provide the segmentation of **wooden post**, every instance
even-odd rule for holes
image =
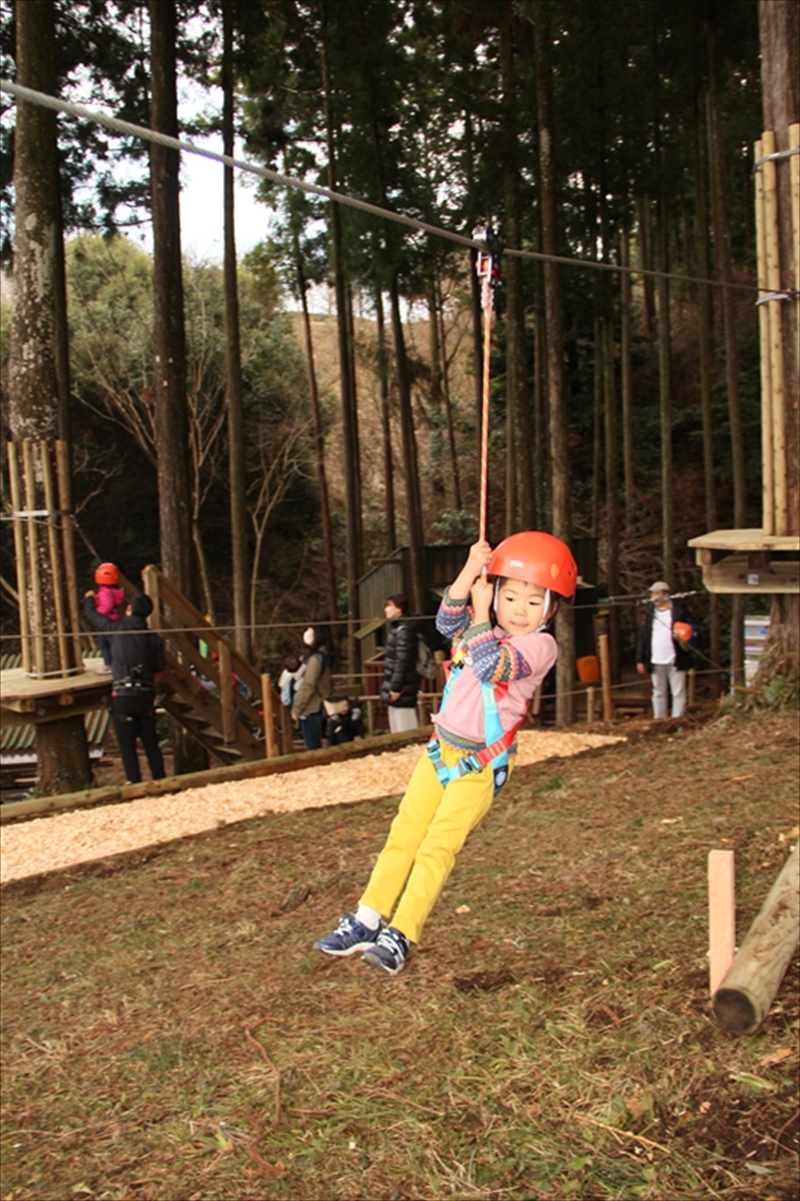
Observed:
[[[711,850],[708,857],[710,993],[713,997],[733,960],[735,948],[735,905],[734,852],[726,850]]]
[[[800,243],[800,155],[796,153],[790,159],[791,220],[793,235],[793,243],[796,248]],[[800,123],[795,123],[789,126],[789,149],[800,150]],[[800,295],[800,255],[795,249],[795,285],[796,293],[794,302],[796,310],[800,307],[798,299]],[[797,337],[797,357],[800,362],[800,311],[796,323]]]
[[[68,443],[60,438],[55,443],[56,469],[58,485],[59,508],[62,512],[61,528],[62,534],[62,549],[71,629],[74,635],[73,662],[76,667],[82,666],[82,650],[78,582],[75,562],[74,539],[74,518],[72,512],[72,500]]]
[[[50,558],[59,660],[60,666],[63,674],[68,675],[73,667],[67,638],[66,609],[64,591],[64,574],[62,568],[56,511],[56,501],[49,445],[46,440],[40,440],[39,444],[44,490],[45,507],[48,511],[47,524],[48,546]]]
[[[762,525],[765,534],[773,535],[775,531],[774,465],[772,440],[773,436],[771,397],[769,312],[766,304],[758,304],[760,346],[762,458]],[[763,164],[755,170],[755,213],[757,260],[757,284],[763,294],[767,291],[767,277],[764,201]],[[755,143],[755,160],[759,160],[763,153],[763,145],[760,140]]]
[[[595,691],[594,687],[590,685],[586,691],[586,719],[588,724],[594,723],[594,709]]]
[[[696,668],[690,668],[687,673],[688,679],[688,696],[687,707],[690,709],[694,708],[696,703]]]
[[[236,739],[235,720],[236,722],[233,688],[231,660],[231,648],[225,639],[221,638],[218,642],[221,702],[222,714],[222,732],[225,743],[234,743]]]
[[[275,727],[271,678],[270,673],[262,673],[261,678],[261,684],[262,706],[264,718],[265,744],[265,754],[268,759],[276,757],[275,734]]]
[[[775,498],[775,534],[788,535],[787,467],[785,435],[785,407],[781,301],[777,299],[768,301],[770,341],[770,363],[774,494]],[[770,291],[780,292],[780,273],[777,198],[777,175],[774,159],[763,162],[765,211],[765,243],[768,287]],[[762,148],[765,156],[775,152],[774,131],[765,131],[762,136]]]
[[[608,633],[599,633],[598,638],[598,645],[600,653],[601,683],[602,687],[604,720],[610,722],[613,718],[613,708],[611,691],[608,640]]]
[[[159,591],[158,573],[156,568],[151,564],[142,569],[141,575],[145,594],[149,596],[153,604],[153,609],[148,622],[150,629],[161,630],[163,625]]]
[[[734,1034],[754,1033],[765,1019],[797,946],[800,927],[800,859],[796,845],[783,867],[714,997],[714,1012],[721,1026]]]
[[[27,568],[25,549],[23,518],[17,516],[13,522],[14,539],[19,605],[22,665],[27,675],[32,673],[32,651],[30,621],[28,605]],[[20,481],[20,469],[17,444],[9,441],[8,448],[9,480],[13,513],[22,512],[22,499]]]
[[[42,604],[40,567],[38,543],[38,532],[34,517],[26,517],[28,536],[28,556],[33,613],[33,657],[32,674],[44,676],[46,670],[43,608]],[[35,472],[32,443],[26,439],[22,444],[24,478],[25,486],[25,507],[30,513],[37,508],[36,501]]]

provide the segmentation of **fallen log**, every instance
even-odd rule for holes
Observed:
[[[796,845],[785,863],[713,999],[714,1014],[722,1028],[736,1034],[754,1033],[766,1017],[797,946],[800,933],[800,859]]]

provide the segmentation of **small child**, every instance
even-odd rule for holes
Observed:
[[[126,599],[125,589],[119,586],[120,570],[115,564],[106,562],[99,565],[95,572],[95,583],[99,585],[95,598],[95,611],[115,622],[120,622]],[[97,643],[102,655],[104,665],[101,670],[105,673],[111,673],[111,639],[105,635],[98,635]]]
[[[291,710],[297,685],[302,677],[306,666],[295,653],[289,653],[284,660],[284,668],[279,678],[278,685],[282,704]]]
[[[473,828],[482,820],[512,770],[516,735],[536,688],[556,662],[557,646],[547,629],[561,598],[572,599],[577,585],[577,568],[567,545],[549,534],[529,531],[509,536],[494,552],[484,539],[473,544],[464,568],[446,591],[435,622],[440,633],[455,641],[451,672],[439,713],[433,716],[437,731],[416,768],[357,910],[343,915],[335,932],[315,942],[315,948],[331,956],[349,956],[361,951],[366,962],[392,975],[402,970],[411,944],[418,942],[423,927],[453,867],[455,857]],[[391,915],[391,926],[382,924]]]

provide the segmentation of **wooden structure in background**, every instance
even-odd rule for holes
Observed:
[[[164,638],[166,669],[160,686],[163,693],[161,704],[180,724],[220,764],[257,760],[292,751],[292,730],[269,675],[261,675],[155,566],[147,566],[142,573],[144,590],[154,603],[149,625]]]
[[[67,443],[61,439],[51,443],[43,440],[7,443],[17,579],[23,672],[31,678],[54,678],[46,663],[46,642],[55,640],[61,677],[83,672],[82,656],[78,634],[80,630],[71,505],[71,491]],[[41,565],[49,559],[53,590],[54,626],[46,629],[41,584]]]
[[[784,354],[781,307],[788,304],[796,306],[800,328],[800,253],[795,249],[794,296],[782,290],[779,248],[777,172],[776,168],[774,131],[766,131],[755,145],[755,197],[758,274],[761,383],[762,483],[762,529],[717,530],[690,540],[703,574],[703,583],[711,593],[800,594],[800,536],[789,531],[794,528],[789,507],[786,432],[787,399],[784,384]],[[800,154],[789,155],[791,176],[790,205],[794,247],[800,246]],[[800,124],[789,126],[789,147],[795,151],[800,149]]]

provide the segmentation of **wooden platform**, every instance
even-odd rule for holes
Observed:
[[[761,529],[722,529],[691,539],[687,544],[696,551],[696,563],[702,568],[704,585],[709,592],[727,594],[752,594],[756,595],[800,592],[800,536],[767,534]]]
[[[21,666],[0,671],[0,727],[48,721],[88,712],[99,707],[105,694],[110,690],[111,675],[100,671],[102,660],[95,658],[86,658],[83,662],[83,670],[67,677],[37,678],[29,676]]]

